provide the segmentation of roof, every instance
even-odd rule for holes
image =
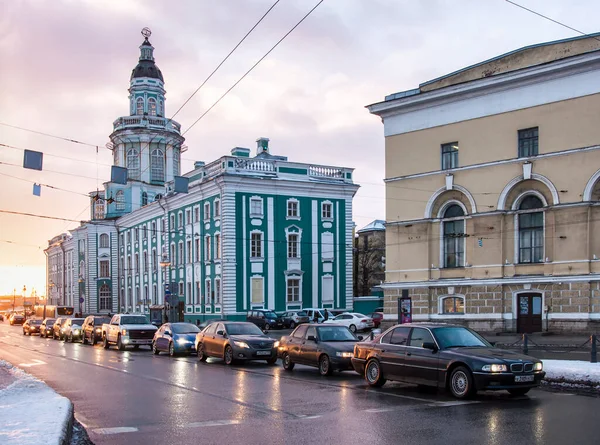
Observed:
[[[385,225],[385,221],[383,220],[375,220],[373,221],[357,231],[357,233],[361,233],[375,231],[384,231],[386,230]]]
[[[139,61],[138,65],[133,69],[130,80],[134,78],[155,78],[160,80],[164,82],[164,79],[162,73],[153,60],[144,59]]]

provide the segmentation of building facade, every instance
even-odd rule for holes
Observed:
[[[74,283],[72,301],[82,301],[82,313],[127,312],[149,314],[153,308],[170,308],[170,319],[192,321],[218,317],[245,319],[246,311],[254,309],[291,310],[306,307],[350,308],[352,303],[352,199],[358,188],[353,181],[353,169],[292,162],[285,157],[272,154],[268,138],[258,138],[254,157],[249,148],[235,147],[229,154],[209,163],[197,161],[192,171],[182,175],[189,180],[188,193],[174,192],[174,180],[181,175],[181,153],[186,150],[179,124],[165,117],[164,79],[154,61],[153,49],[147,38],[140,47],[140,59],[131,76],[129,94],[130,115],[115,120],[108,147],[114,153],[114,165],[128,169],[128,183],[106,182],[103,191],[91,192],[91,219],[64,236],[63,244],[51,241],[47,250],[49,282],[59,283],[53,264],[68,259],[72,272],[69,279]],[[68,240],[70,256],[65,256],[62,245]]]
[[[371,296],[373,288],[382,284],[385,279],[385,221],[381,220],[374,220],[356,232],[354,239],[354,256],[353,260],[354,274],[354,297]]]
[[[600,106],[600,44],[596,35],[540,44],[523,48],[425,83],[418,88],[388,96],[385,101],[368,106],[371,112],[383,118],[386,150],[386,271],[385,294],[386,316],[395,318],[398,297],[408,294],[412,299],[414,320],[440,320],[462,323],[482,330],[529,332],[548,330],[579,330],[587,332],[600,324],[600,205],[600,128],[597,123]]]

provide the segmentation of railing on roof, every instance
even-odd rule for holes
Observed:
[[[134,127],[159,128],[180,133],[181,125],[176,122],[163,117],[149,116],[130,116],[128,117],[123,117],[119,118],[113,122],[114,131],[130,127]]]
[[[314,177],[326,178],[331,179],[344,179],[344,169],[335,167],[320,166],[316,165],[310,165],[309,168],[309,176]]]

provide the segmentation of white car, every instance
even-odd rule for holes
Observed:
[[[363,314],[359,313],[344,313],[339,315],[332,319],[329,319],[323,322],[323,324],[332,324],[343,325],[347,327],[351,332],[364,331],[362,330],[372,329],[374,325],[373,319]]]

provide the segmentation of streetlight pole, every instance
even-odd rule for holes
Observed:
[[[13,291],[13,313],[15,310],[15,306],[16,292],[16,288],[14,288]]]
[[[24,318],[27,319],[27,315],[26,304],[26,287],[24,284],[23,288],[22,293],[23,291],[23,306]]]

